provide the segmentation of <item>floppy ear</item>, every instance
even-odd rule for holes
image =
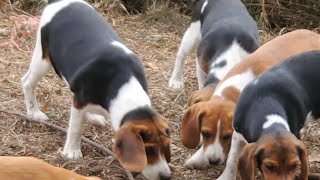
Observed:
[[[127,170],[135,172],[140,172],[147,164],[147,160],[144,143],[142,137],[140,136],[138,131],[134,126],[130,125],[123,125],[116,133],[115,140],[116,138],[116,142],[113,147],[113,151],[115,154],[115,156],[122,166]]]
[[[200,137],[200,133],[201,119],[200,107],[204,104],[202,103],[197,103],[187,109],[187,111],[184,115],[182,119],[181,132],[181,137],[183,145],[191,149],[197,147],[198,143],[199,145]]]
[[[301,171],[300,175],[295,179],[297,180],[307,180],[308,178],[309,171],[308,160],[308,156],[305,145],[300,141],[299,141],[297,145],[297,151],[298,151],[301,163]]]
[[[200,90],[197,90],[193,91],[187,103],[187,107],[189,107],[197,103],[202,102],[209,101],[212,96],[214,92],[215,88],[211,86],[207,86]]]
[[[256,157],[255,150],[256,152],[257,147],[256,143],[250,143],[245,146],[239,157],[238,162],[238,170],[240,175],[240,179],[243,180],[254,180],[256,175],[256,170],[257,166]]]

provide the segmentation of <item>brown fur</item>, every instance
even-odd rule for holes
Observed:
[[[159,115],[155,115],[152,120],[148,119],[134,120],[129,121],[122,125],[120,129],[116,133],[116,142],[113,148],[116,157],[124,168],[131,171],[138,172],[142,170],[148,164],[153,164],[159,162],[159,152],[170,163],[170,141],[169,136],[168,123],[166,119]]]
[[[213,86],[209,85],[207,86],[202,89],[193,91],[187,103],[187,107],[189,107],[197,103],[207,101],[211,98],[214,92],[215,88]]]
[[[4,156],[0,156],[0,179],[15,180],[101,180],[97,177],[88,177],[82,176],[73,172],[69,170],[51,165],[42,160],[31,157],[18,157]]]
[[[257,143],[251,143],[245,146],[239,158],[238,163],[238,168],[241,179],[246,180],[254,180],[257,172],[257,168],[261,171],[263,176],[265,180],[294,180],[308,180],[308,159],[306,147],[293,135],[287,131],[282,133],[279,135],[275,135],[270,133],[263,136],[259,139]]]
[[[266,71],[274,65],[291,56],[305,51],[320,50],[320,36],[312,31],[306,30],[297,30],[278,37],[265,44],[258,49],[232,68],[221,82],[217,85],[216,90],[226,80],[236,75],[241,74],[251,69],[256,76]],[[206,129],[210,131],[210,134],[215,134],[218,120],[220,119],[221,125],[221,133],[232,131],[232,125],[231,123],[235,105],[241,92],[234,87],[227,87],[222,90],[222,97],[214,95],[209,101],[199,103],[189,107],[185,115],[182,119],[182,141],[185,146],[189,148],[194,148],[200,140],[195,140],[200,138],[201,129]],[[221,141],[223,147],[226,147],[225,151],[227,156],[231,142],[231,138]],[[214,138],[210,138],[207,140],[204,139],[204,145],[214,143]],[[201,123],[194,123],[199,121],[198,117],[201,117]],[[196,96],[191,98],[196,99]],[[191,119],[186,117],[192,117]]]

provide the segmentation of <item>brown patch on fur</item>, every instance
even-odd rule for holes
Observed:
[[[236,103],[237,102],[240,95],[240,91],[236,88],[233,86],[228,86],[230,87],[226,87],[222,92],[223,97],[224,97],[229,100],[231,100],[231,101]]]
[[[214,92],[215,88],[210,85],[207,86],[200,90],[193,91],[187,103],[187,107],[189,107],[197,103],[207,101],[211,98]]]
[[[302,29],[304,30],[296,30],[286,34],[280,36],[268,42],[259,48],[254,52],[248,56],[243,60],[232,68],[223,79],[217,86],[218,87],[227,79],[235,75],[243,73],[248,70],[251,69],[256,76],[262,73],[267,70],[274,65],[291,56],[307,51],[316,50],[320,50],[320,35],[311,31]]]
[[[73,172],[69,170],[51,165],[42,160],[32,157],[18,157],[4,156],[0,156],[0,179],[28,180],[67,180],[71,179],[76,180],[101,180],[97,177],[88,177],[82,176]]]
[[[220,119],[220,141],[224,149],[224,153],[227,155],[229,151],[231,142],[231,138],[233,130],[232,127],[232,117],[235,105],[232,101],[226,101],[221,98],[216,96],[210,99],[210,101],[197,103],[189,107],[182,119],[181,132],[182,143],[189,148],[195,148],[199,144],[200,138],[200,132],[203,136],[203,143],[205,148],[209,145],[214,143],[217,132],[217,124]]]
[[[170,160],[170,142],[168,125],[168,121],[160,115],[156,115],[151,119],[145,119],[129,121],[122,125],[116,133],[116,143],[113,148],[116,156],[122,166],[126,169],[132,171],[138,172],[142,170],[148,164],[156,164],[159,160],[159,154],[166,158],[167,162],[171,161]]]
[[[255,179],[256,172],[257,168],[261,171],[263,176],[265,180],[295,179],[302,180],[307,180],[308,176],[308,160],[306,148],[294,135],[289,132],[285,130],[279,133],[275,134],[270,133],[263,136],[259,139],[257,143],[253,143],[246,145],[239,158],[238,163],[238,167],[241,179],[251,180]]]

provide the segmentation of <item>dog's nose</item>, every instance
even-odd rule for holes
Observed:
[[[211,165],[219,165],[220,161],[219,159],[209,159],[210,166]]]
[[[160,174],[160,180],[170,180],[171,178],[171,176],[169,175],[164,175]]]

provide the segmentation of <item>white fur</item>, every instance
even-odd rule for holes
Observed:
[[[225,156],[222,145],[221,146],[220,139],[221,124],[220,119],[217,124],[217,133],[215,137],[214,143],[210,145],[205,148],[204,148],[203,144],[201,147],[193,156],[186,161],[185,166],[191,168],[196,168],[202,165],[203,164],[208,164],[210,159],[215,160],[219,160],[221,165],[225,160]]]
[[[122,86],[118,91],[118,93],[116,97],[111,101],[109,110],[110,112],[110,116],[112,123],[112,125],[113,129],[117,131],[119,129],[122,119],[126,113],[140,107],[147,106],[151,106],[150,98],[144,90],[139,82],[136,78],[132,76],[127,83],[123,84]]]
[[[223,96],[222,95],[222,93],[225,88],[232,86],[236,88],[241,92],[246,86],[248,84],[255,78],[255,76],[252,72],[251,69],[248,69],[248,70],[240,74],[238,74],[229,78],[226,80],[218,87],[217,88],[213,95]]]
[[[43,11],[40,22],[40,27],[42,27],[49,23],[56,14],[64,8],[71,4],[76,2],[83,3],[87,5],[92,8],[93,7],[86,2],[82,0],[62,0],[64,1],[60,1],[47,5]]]
[[[247,56],[250,54],[242,48],[238,43],[236,40],[234,40],[230,47],[220,55],[219,56],[211,66],[210,70],[210,74],[214,74],[220,80],[224,78],[224,77],[233,67]],[[214,67],[214,65],[219,63],[225,60],[226,60],[227,63],[226,66],[222,67]]]
[[[271,114],[266,116],[267,121],[263,124],[263,129],[267,129],[268,128],[274,124],[275,124],[275,123],[284,125],[287,130],[290,131],[290,126],[289,128],[288,122],[279,115],[275,114]]]
[[[201,38],[201,25],[200,21],[198,21],[191,23],[191,24],[185,33],[178,51],[173,72],[169,81],[169,87],[176,89],[179,89],[184,87],[183,77],[183,73],[186,56],[198,46],[200,42]]]
[[[183,165],[185,166],[192,169],[197,168],[204,164],[206,162],[204,156],[204,151],[203,144],[200,149],[188,159],[187,160],[185,164]]]
[[[148,165],[142,170],[142,173],[147,179],[152,180],[160,180],[160,175],[167,177],[170,177],[171,175],[171,171],[168,165],[168,164],[164,158],[159,154],[159,160],[156,164]]]
[[[225,160],[225,156],[222,145],[221,146],[220,139],[221,124],[220,119],[217,124],[217,133],[215,137],[214,143],[209,145],[205,150],[204,154],[206,161],[210,162],[209,161],[210,159],[215,160],[219,160],[220,162],[219,164],[221,165]]]
[[[205,1],[203,4],[202,8],[201,9],[201,15],[203,13],[208,3],[208,1]]]
[[[105,117],[101,115],[88,112],[85,115],[85,120],[94,125],[102,126],[102,127],[106,126],[107,123],[105,118],[103,118]]]
[[[235,131],[234,130],[232,137],[231,148],[229,152],[227,161],[226,166],[223,172],[219,177],[217,180],[236,180],[237,171],[237,160],[242,150],[247,143],[247,142],[243,136],[243,135]]]
[[[84,108],[82,109],[77,109],[72,106],[70,116],[66,142],[62,153],[65,156],[69,159],[77,159],[82,158],[82,153],[80,148],[81,142],[81,136],[83,128],[83,121],[85,112]]]
[[[40,110],[36,100],[35,91],[36,86],[43,76],[46,75],[49,70],[51,66],[51,64],[47,62],[47,60],[42,59],[42,54],[41,37],[40,30],[38,30],[37,34],[36,43],[32,58],[31,63],[27,72],[21,79],[23,90],[26,107],[27,111],[27,115],[31,118],[39,120],[48,120],[48,117],[42,112]]]
[[[198,82],[198,86],[199,90],[203,88],[207,77],[207,74],[204,72],[203,71],[200,66],[198,61],[196,58],[196,69]]]
[[[132,54],[134,53],[123,44],[122,43],[117,41],[113,41],[111,44],[114,46],[115,46],[121,49],[127,54]]]

